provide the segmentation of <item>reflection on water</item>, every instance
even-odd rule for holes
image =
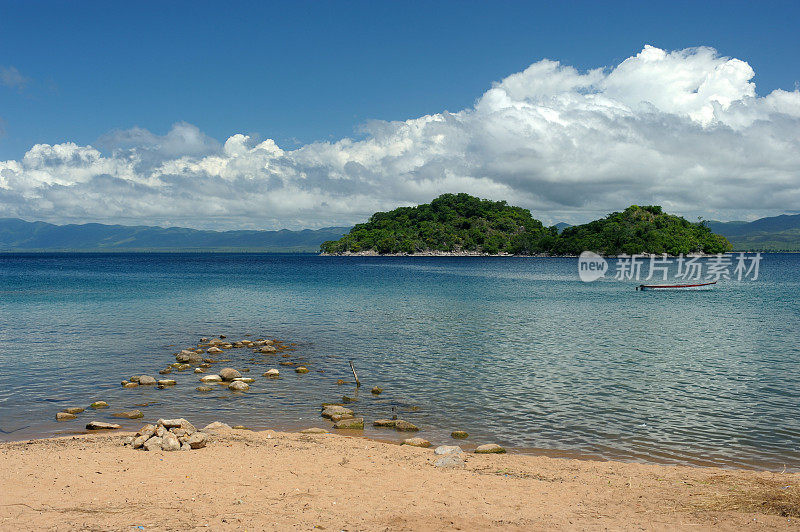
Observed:
[[[89,418],[112,419],[111,414],[145,403],[146,419],[182,415],[199,424],[218,419],[255,428],[327,426],[319,416],[319,403],[357,395],[355,410],[369,420],[391,415],[392,408],[423,429],[419,434],[436,443],[449,443],[452,429],[466,430],[472,435],[465,445],[492,441],[522,450],[534,449],[670,463],[701,463],[774,468],[800,469],[798,408],[800,404],[800,304],[797,299],[799,255],[766,255],[757,282],[722,282],[709,292],[634,292],[634,284],[604,280],[589,284],[578,281],[576,259],[471,258],[344,258],[289,255],[227,254],[0,255],[0,440],[78,431]],[[195,391],[200,376],[190,372],[172,373],[179,385],[162,390],[147,388],[122,389],[119,381],[138,373],[157,374],[180,348],[217,333],[237,340],[248,334],[298,342],[290,358],[257,355],[243,348],[224,352],[234,367],[248,369],[256,381],[247,394],[234,394],[221,387],[205,393]],[[55,412],[66,406],[85,406],[99,398],[112,404],[109,410],[82,414],[76,422],[55,423]],[[348,361],[352,359],[365,386],[336,385],[338,379],[352,380]],[[303,362],[312,372],[299,376],[279,361]],[[367,427],[367,435],[399,440],[399,433]],[[260,376],[268,368],[280,367],[282,378],[272,381]],[[368,391],[377,384],[386,390],[376,397]]]

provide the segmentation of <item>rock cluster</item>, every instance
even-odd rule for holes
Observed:
[[[133,449],[137,449],[150,451],[155,450],[171,451],[199,449],[205,447],[208,441],[208,435],[204,432],[199,432],[187,419],[179,418],[177,419],[159,419],[156,425],[148,424],[143,427],[125,443],[131,445]]]

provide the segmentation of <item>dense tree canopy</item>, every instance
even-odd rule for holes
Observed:
[[[431,251],[530,254],[577,254],[587,249],[603,254],[664,253],[674,254],[696,252],[717,253],[731,249],[725,238],[713,233],[704,225],[691,223],[683,218],[663,213],[660,207],[631,206],[622,213],[614,213],[603,219],[565,229],[560,236],[556,227],[544,227],[540,221],[533,218],[527,209],[509,206],[505,201],[494,202],[462,194],[443,194],[428,204],[374,213],[367,223],[357,225],[339,240],[323,242],[321,251],[332,254],[374,251],[381,254],[394,253],[418,253]]]

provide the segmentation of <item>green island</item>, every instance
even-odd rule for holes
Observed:
[[[356,225],[340,239],[323,242],[321,252],[328,254],[421,254],[441,253],[536,255],[576,255],[587,250],[607,255],[653,253],[674,255],[693,253],[715,254],[730,251],[731,245],[725,237],[714,233],[703,223],[692,223],[682,217],[664,213],[660,206],[633,206],[586,224],[568,227],[559,233],[557,226],[546,227],[526,209],[509,205],[504,201],[485,200],[463,193],[442,195],[427,204],[398,208],[388,212],[377,212],[365,223]]]

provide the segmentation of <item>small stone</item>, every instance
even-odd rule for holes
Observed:
[[[110,423],[97,421],[90,421],[86,426],[86,430],[107,430],[118,429],[122,427],[117,424]]]
[[[175,369],[182,367],[182,363],[175,362],[175,363],[170,364],[171,369],[172,368],[177,368]]]
[[[255,382],[255,378],[245,377],[241,377],[233,379],[234,382],[243,382],[249,384]]]
[[[434,461],[434,466],[441,468],[463,468],[465,465],[465,459],[463,453],[452,453],[441,457]]]
[[[232,427],[232,429],[237,430],[250,430],[249,428],[243,425],[236,425]]]
[[[187,437],[188,437],[187,431],[183,428],[177,427],[178,428],[174,428],[170,429],[171,434],[172,433],[182,441]]]
[[[262,375],[265,377],[271,378],[275,378],[279,377],[279,373],[280,374],[278,369],[271,369],[266,372]]]
[[[166,375],[172,373],[172,369],[168,367],[168,368],[163,369],[158,372],[161,375]]]
[[[161,386],[172,386],[176,385],[176,381],[172,379],[161,379],[163,380],[158,380],[158,385]]]
[[[394,426],[395,429],[399,431],[417,431],[420,429],[413,424],[407,421],[401,420],[396,420]]]
[[[209,347],[211,348],[207,349],[206,353],[211,354],[218,354],[224,352],[218,347]]]
[[[138,383],[140,379],[140,377],[139,375],[135,375],[130,378],[131,383],[132,382],[134,382]]]
[[[201,362],[202,358],[199,354],[193,351],[183,350],[175,356],[176,361],[182,363]]]
[[[506,453],[505,449],[499,445],[495,444],[485,444],[477,447],[474,451],[477,454],[497,454]]]
[[[237,378],[241,378],[241,373],[235,369],[231,368],[224,368],[219,371],[219,375],[223,380],[228,381],[232,381]]]
[[[353,411],[347,408],[340,406],[330,405],[332,406],[326,406],[323,410],[321,416],[325,418],[330,418],[334,415],[341,415],[348,414],[352,415]]]
[[[166,432],[169,430],[162,425],[160,423],[156,428],[156,433],[154,434],[160,438],[163,437]]]
[[[354,418],[353,414],[335,414],[330,417],[331,421],[335,423],[342,420],[347,419]]]
[[[458,446],[439,446],[434,450],[434,454],[439,455],[443,455],[457,453],[461,453],[464,451]]]
[[[145,442],[149,439],[150,436],[139,436],[135,437],[132,443],[132,448],[137,449],[141,448],[143,447]]]
[[[96,401],[92,403],[91,403],[90,407],[94,409],[101,409],[108,408],[109,406],[108,402],[102,401]]]
[[[469,435],[466,431],[462,431],[458,430],[460,431],[455,431],[451,432],[451,437],[455,439],[465,439],[469,437]]]
[[[191,446],[186,442],[185,441],[181,443],[181,446],[180,450],[183,451],[187,451],[191,450]]]
[[[175,451],[180,450],[181,445],[179,441],[177,436],[170,432],[166,432],[162,438],[161,448],[165,451]]]
[[[137,436],[141,436],[145,438],[145,440],[149,438],[155,434],[157,427],[151,424],[147,424],[140,429],[137,433]]]
[[[77,414],[81,413],[85,411],[85,409],[80,407],[70,407],[62,410],[62,412],[68,413],[71,414]]]
[[[140,385],[137,383],[133,382],[130,382],[123,384],[124,389],[125,388],[132,388],[137,387]]]
[[[211,367],[212,363],[205,362],[201,364],[200,364],[199,368],[202,369],[206,369]],[[204,360],[206,360],[205,358]]]
[[[123,446],[133,445],[132,444],[135,438],[133,436],[129,436],[123,439]]]
[[[222,382],[223,378],[219,375],[208,375],[201,377],[200,381],[206,383],[215,383]]]
[[[363,418],[351,418],[345,419],[339,421],[334,424],[334,429],[342,429],[359,430],[363,430],[364,427]]]
[[[296,373],[303,374],[307,373],[310,371],[304,366],[298,366],[295,370]]]
[[[205,447],[208,440],[207,434],[200,432],[196,432],[189,436],[186,442],[192,449],[199,449]]]
[[[156,383],[156,379],[151,376],[147,375],[143,375],[139,377],[139,384],[142,385],[155,385]]]
[[[196,391],[203,392],[208,392],[213,390],[213,388],[209,386],[198,386],[197,388],[196,386]]]
[[[250,386],[246,383],[241,381],[234,381],[228,386],[229,390],[236,391],[245,391],[249,390]]]
[[[349,397],[350,396],[343,396],[342,398],[342,402],[345,404],[353,403],[357,401],[357,399]]]
[[[266,345],[257,350],[261,353],[271,353],[276,351],[278,350],[274,347],[269,345]]]
[[[383,389],[377,386],[376,386],[372,388],[371,393],[375,395],[380,395],[378,394],[382,393]]]
[[[219,430],[229,430],[232,428],[226,424],[221,422],[215,421],[205,426],[202,430],[206,432],[210,431]]]
[[[374,420],[373,425],[375,427],[391,427],[393,428],[395,426],[396,420],[384,419]]]
[[[144,449],[148,451],[161,450],[162,448],[162,437],[155,436],[148,439],[143,445]]]
[[[413,438],[406,439],[403,441],[403,445],[407,445],[412,446],[426,448],[431,446],[431,443],[429,441],[419,437],[415,437]]]
[[[337,385],[342,385],[346,384],[346,381],[342,379],[338,379],[337,381]]]
[[[63,421],[72,420],[77,418],[77,416],[73,414],[65,412],[57,412],[56,417],[57,421]]]
[[[118,417],[132,419],[136,419],[144,417],[144,414],[139,410],[130,410],[132,411],[127,411],[113,414],[114,417]]]
[[[194,373],[204,373],[204,369],[199,367],[194,370]]]
[[[329,431],[325,429],[321,428],[314,427],[301,430],[300,432],[304,434],[325,434],[329,433]]]
[[[206,337],[202,337],[201,339],[200,337],[200,343],[206,343],[210,340]]]

